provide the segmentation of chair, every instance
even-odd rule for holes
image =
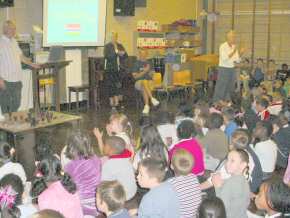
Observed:
[[[79,93],[82,92],[87,92],[89,97],[89,93],[90,89],[89,85],[82,85],[80,86],[72,86],[68,87],[69,93],[69,104],[68,109],[70,112],[71,108],[71,94],[72,92],[76,93],[76,110],[78,113],[79,109]],[[88,97],[87,104],[87,109],[89,109],[89,99]]]
[[[183,91],[188,93],[189,95],[194,85],[194,83],[192,81],[192,74],[190,70],[185,70],[181,71],[177,71],[173,72],[173,85],[177,90],[178,91]]]

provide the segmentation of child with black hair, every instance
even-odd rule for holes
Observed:
[[[273,134],[272,138],[273,140],[277,145],[278,151],[277,156],[277,160],[276,164],[277,166],[285,169],[287,167],[287,163],[290,149],[290,128],[288,123],[288,119],[282,111],[272,122],[273,128]]]
[[[134,157],[133,164],[135,170],[137,170],[139,162],[144,159],[150,157],[152,157],[156,159],[160,159],[162,161],[167,164],[168,162],[168,151],[166,145],[164,144],[162,139],[157,129],[153,124],[141,127],[140,142],[140,147],[138,151],[136,153]]]
[[[138,211],[138,218],[156,217],[165,218],[180,218],[179,202],[175,191],[172,185],[168,182],[163,182],[166,174],[166,168],[168,167],[164,162],[157,159],[151,158],[146,158],[141,161],[139,165],[138,174],[137,178],[139,185],[143,188],[151,189],[150,191],[144,195],[141,201]]]
[[[125,145],[125,141],[121,138],[117,136],[110,136],[105,138],[105,142],[103,152],[103,154],[110,158],[103,164],[101,174],[101,181],[109,181],[116,180],[120,182],[124,188],[126,193],[126,201],[131,199],[136,195],[137,188],[133,166],[128,156],[124,156]]]
[[[201,191],[199,183],[196,175],[192,174],[192,170],[195,164],[195,160],[192,156],[188,151],[184,149],[179,148],[174,151],[171,162],[171,168],[173,169],[175,176],[167,181],[173,186],[178,198],[180,204],[180,208],[181,217],[196,217],[198,208],[201,202]]]
[[[122,185],[117,181],[103,181],[98,187],[96,193],[96,204],[100,211],[104,212],[106,214],[107,218],[131,218],[128,212],[125,208],[124,210],[124,206],[126,199],[126,194],[124,189]]]
[[[194,138],[196,134],[194,126],[194,123],[190,120],[183,120],[179,125],[177,129],[177,133],[179,140],[179,142],[172,147],[169,151],[169,156],[171,161],[176,150],[180,149],[184,149],[190,153],[195,162],[192,168],[191,172],[196,175],[203,175],[205,170],[204,161],[204,156],[203,149],[200,143]]]
[[[261,97],[259,98],[257,98],[255,102],[255,108],[257,113],[257,117],[258,116],[260,120],[269,120],[270,116],[270,112],[267,109],[269,105],[269,103],[265,98]]]
[[[265,210],[266,210],[266,214],[265,218],[283,218],[290,217],[290,189],[288,185],[284,184],[282,180],[279,178],[273,178],[271,179],[266,181],[261,185],[259,193],[255,199],[255,203],[258,209]]]
[[[15,209],[15,211],[20,210],[21,217],[26,217],[32,214],[38,210],[37,207],[37,205],[34,205],[30,203],[24,203],[23,201],[28,193],[24,192],[24,187],[20,178],[20,177],[14,174],[9,174],[5,176],[0,180],[0,188],[5,191],[5,187],[10,187],[12,191],[13,190],[15,194],[11,199],[15,200],[14,201],[14,205],[15,206],[11,207]],[[0,202],[4,200],[5,199],[0,197]],[[15,208],[17,207],[18,209]]]
[[[246,213],[250,202],[250,194],[249,185],[244,175],[244,174],[248,174],[249,166],[248,167],[249,161],[249,157],[247,152],[242,149],[236,149],[229,152],[227,159],[226,165],[226,169],[229,174],[231,174],[231,177],[223,181],[220,177],[213,177],[212,181],[215,188],[216,193],[217,197],[221,198],[225,204],[226,212],[228,218],[243,218],[248,217]]]
[[[281,69],[277,70],[276,75],[276,79],[278,79],[282,81],[284,83],[289,76],[290,74],[290,70],[289,72],[288,65],[285,63],[284,62],[281,66]]]
[[[272,124],[268,121],[259,121],[256,125],[256,127],[253,132],[253,144],[252,146],[260,161],[263,172],[263,180],[264,180],[270,177],[275,169],[276,162],[277,158],[277,146],[275,142],[270,138],[272,134],[273,130]]]
[[[13,173],[13,174],[18,175],[21,179],[23,183],[24,186],[27,180],[26,174],[23,167],[20,163],[12,162],[15,151],[7,142],[0,142],[0,179],[4,177],[5,175]]]
[[[221,114],[216,113],[212,113],[209,117],[207,125],[210,128],[204,138],[201,139],[200,142],[205,150],[207,156],[208,155],[209,155],[214,158],[220,160],[224,159],[228,151],[228,139],[224,132],[219,128],[223,125],[223,118]]]
[[[222,109],[222,113],[224,121],[225,129],[224,131],[230,141],[232,135],[238,127],[237,123],[235,121],[235,112],[233,108],[229,107],[226,107]]]
[[[38,203],[39,210],[46,209],[52,209],[57,211],[61,213],[66,217],[73,218],[82,218],[83,214],[80,199],[78,194],[76,191],[76,186],[69,175],[65,173],[63,174],[61,165],[60,161],[57,157],[53,156],[46,156],[38,165],[38,169],[42,176],[34,178],[32,182],[31,191],[31,195],[33,199],[33,202]]]
[[[226,218],[226,212],[225,207],[223,202],[220,198],[216,197],[210,197],[212,198],[207,198],[203,200],[199,208],[199,213],[198,218]]]
[[[99,157],[95,155],[91,144],[89,135],[87,133],[80,130],[75,130],[70,133],[67,140],[65,154],[71,161],[64,167],[64,171],[70,175],[76,184],[81,201],[84,215],[97,216],[99,213],[95,205],[95,190],[101,181],[101,161]]]

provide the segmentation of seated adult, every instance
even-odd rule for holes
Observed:
[[[152,96],[152,79],[153,73],[151,69],[151,65],[147,59],[148,57],[148,53],[146,50],[140,49],[139,52],[139,58],[135,64],[132,74],[135,80],[136,80],[135,84],[135,88],[140,91],[142,92],[144,103],[145,105],[143,110],[143,114],[148,114],[150,111],[149,100],[151,100],[152,105],[155,106],[159,105],[159,101]]]

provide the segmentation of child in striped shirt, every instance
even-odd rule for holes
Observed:
[[[201,202],[201,190],[196,176],[190,172],[194,164],[194,160],[192,156],[186,149],[177,148],[173,154],[171,164],[171,166],[176,176],[168,180],[168,181],[173,187],[177,195],[180,207],[180,213],[182,218],[191,218],[196,217],[199,206]]]

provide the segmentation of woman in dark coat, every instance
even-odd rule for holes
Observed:
[[[104,48],[105,68],[105,78],[108,90],[108,93],[110,101],[110,105],[113,108],[117,107],[122,99],[122,95],[121,91],[122,85],[122,79],[123,75],[126,71],[126,64],[128,57],[127,53],[125,49],[122,44],[118,43],[118,34],[114,32],[112,32],[111,37],[111,42],[107,43]]]

